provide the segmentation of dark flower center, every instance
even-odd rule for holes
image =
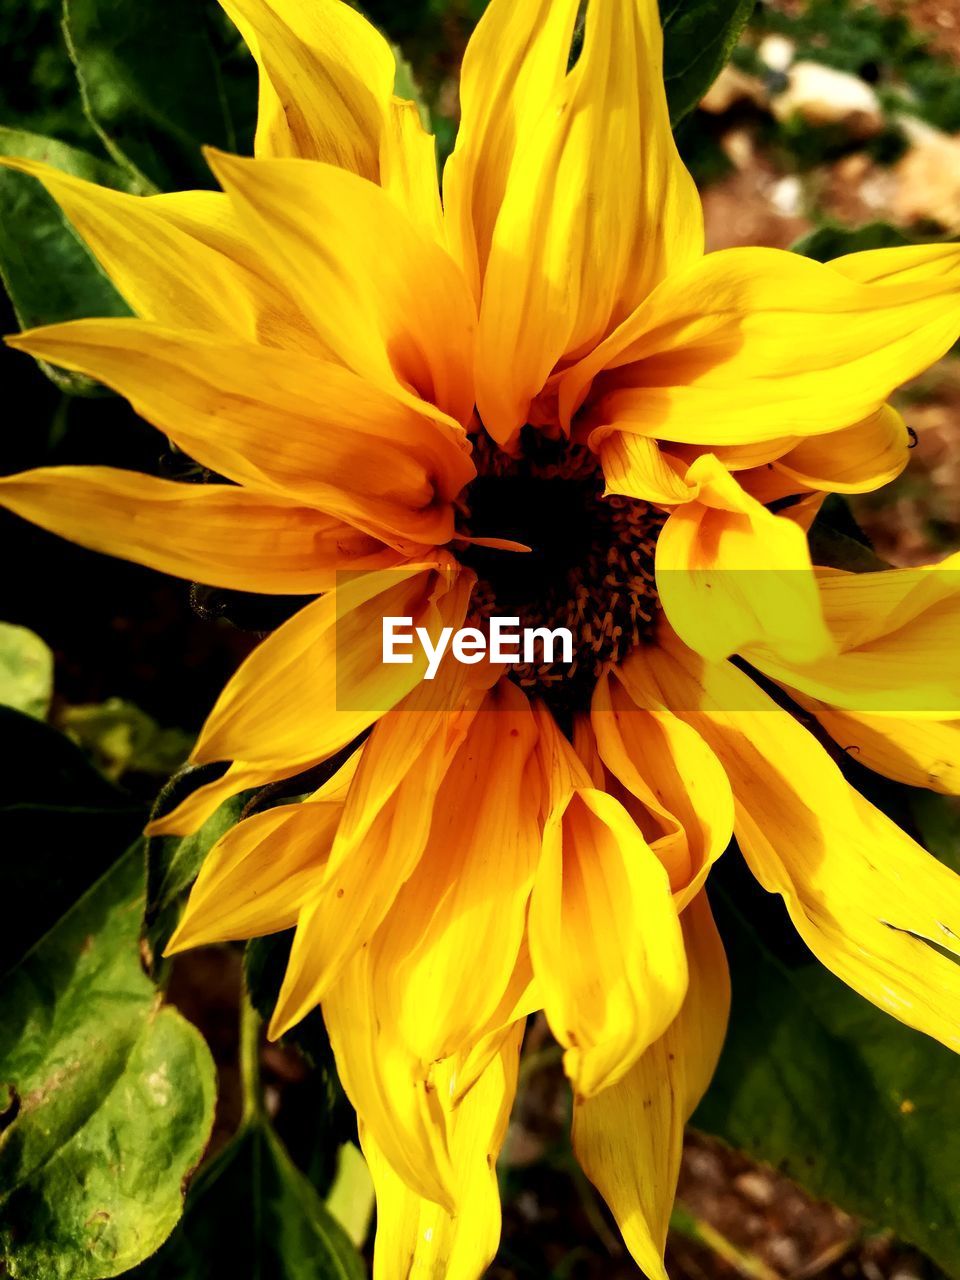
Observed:
[[[458,557],[479,575],[472,602],[470,624],[481,627],[491,615],[518,617],[520,628],[569,628],[573,637],[573,662],[549,661],[544,661],[542,642],[538,642],[539,661],[516,663],[510,673],[520,686],[565,711],[587,709],[596,678],[607,664],[619,661],[634,648],[655,638],[659,607],[653,572],[656,541],[667,515],[648,503],[619,496],[603,497],[604,482],[597,458],[586,447],[546,437],[540,430],[524,428],[519,457],[507,456],[483,433],[474,438],[477,478],[463,494],[459,528],[472,536],[507,538],[532,547],[528,554],[467,545]]]

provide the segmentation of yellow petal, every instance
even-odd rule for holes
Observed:
[[[619,494],[650,502],[674,505],[687,502],[696,496],[696,486],[685,479],[686,468],[681,461],[662,451],[656,441],[632,432],[622,432],[610,427],[594,429],[589,438],[589,445],[599,454],[605,482],[605,494]]]
[[[435,799],[446,767],[447,736],[460,713],[443,705],[432,713],[428,704],[438,696],[434,687],[424,682],[378,722],[365,746],[362,764],[347,796],[344,816],[325,875],[316,882],[300,916],[288,966],[272,1019],[270,1034],[280,1036],[319,1003],[351,954],[371,940],[424,851],[430,829]]]
[[[896,714],[844,712],[811,700],[805,703],[837,744],[857,761],[887,777],[914,787],[924,787],[943,794],[960,795],[960,718],[944,720],[916,719]]]
[[[510,443],[527,418],[529,406],[557,365],[575,360],[604,339],[670,274],[697,260],[703,249],[701,208],[693,182],[678,156],[670,127],[662,74],[662,33],[656,0],[596,0],[588,6],[583,51],[514,159],[498,216],[484,280],[478,339],[478,409],[488,431],[501,443]]]
[[[220,0],[223,7],[238,28],[259,66],[260,82],[256,151],[257,156],[301,157],[332,163],[377,182],[380,137],[395,78],[395,61],[388,43],[364,17],[339,0],[233,0]]]
[[[899,284],[941,280],[952,275],[956,270],[955,246],[935,243],[856,252],[833,259],[828,264],[831,269],[839,272],[849,279],[862,283]]]
[[[871,491],[895,479],[907,465],[910,443],[909,433],[900,414],[889,405],[884,405],[868,418],[854,425],[824,436],[815,436],[802,441],[776,462],[777,470],[803,486],[834,492],[853,493]]]
[[[891,635],[936,607],[955,600],[960,589],[960,552],[937,564],[890,571],[884,570],[857,574],[825,569],[818,570],[821,599],[826,619],[842,650],[847,651]]]
[[[461,625],[472,575],[462,575],[458,584],[450,571],[405,568],[358,575],[300,611],[258,646],[228,683],[204,725],[192,757],[195,763],[234,758],[255,763],[306,763],[328,757],[349,743],[421,681],[427,664],[421,651],[410,665],[383,665],[381,619],[385,616],[412,617],[414,626],[425,625],[435,641],[440,625]]]
[[[516,1086],[519,1051],[524,1023],[517,1023],[468,1095],[446,1114],[458,1209],[455,1217],[412,1191],[394,1171],[364,1123],[360,1125],[361,1142],[372,1173],[377,1195],[377,1235],[374,1259],[374,1280],[478,1280],[492,1260],[499,1244],[501,1212],[495,1165],[505,1134]],[[436,1086],[443,1098],[443,1077],[450,1069],[444,1063]]]
[[[529,946],[550,1029],[565,1048],[564,1065],[577,1096],[591,1096],[623,1077],[645,1048],[662,1034],[682,1004],[687,974],[680,928],[666,872],[623,806],[610,795],[592,788],[577,788],[547,819],[543,837],[543,853],[530,900]]]
[[[757,442],[787,435],[821,435],[855,423],[878,411],[896,387],[931,364],[947,351],[960,332],[960,248],[947,244],[926,258],[938,268],[874,283],[854,281],[832,267],[775,249],[732,249],[709,254],[693,268],[670,275],[641,307],[604,343],[565,375],[559,389],[561,415],[566,422],[585,397],[593,379],[605,369],[593,389],[594,410],[608,422],[630,423],[631,430],[663,440],[712,445]]]
[[[663,1256],[680,1165],[684,1125],[704,1093],[717,1063],[726,1029],[730,998],[729,978],[724,952],[704,893],[699,894],[681,918],[691,977],[680,1013],[661,1038],[650,1047],[622,1080],[595,1096],[574,1102],[573,1145],[579,1162],[613,1211],[630,1253],[650,1280],[667,1280]]]
[[[279,806],[241,821],[222,836],[207,854],[180,922],[164,953],[168,955],[199,945],[261,936],[294,926],[301,905],[321,879],[342,809],[340,803],[304,803]]]
[[[142,318],[162,324],[316,351],[319,340],[310,337],[307,323],[294,302],[286,297],[256,254],[226,196],[219,192],[193,191],[141,197],[104,188],[35,161],[2,159],[0,164],[34,176],[44,184],[134,312]]]
[[[521,945],[513,974],[504,992],[499,1006],[490,1016],[474,1044],[465,1052],[446,1061],[450,1069],[444,1079],[444,1086],[452,1105],[468,1095],[487,1068],[513,1034],[521,1034],[528,1016],[540,1010],[543,1005],[542,997],[534,976],[528,946],[525,940]]]
[[[371,948],[362,948],[351,958],[323,1003],[323,1013],[342,1085],[363,1126],[365,1143],[371,1136],[383,1158],[408,1188],[452,1213],[456,1202],[456,1181],[448,1147],[446,1118],[437,1091],[415,1056],[378,1016],[371,973]]]
[[[461,119],[455,149],[447,161],[443,176],[444,204],[451,243],[479,301],[490,244],[514,156],[532,132],[566,72],[578,5],[577,0],[490,0],[472,35],[464,56],[460,76]]]
[[[938,948],[960,955],[960,877],[932,857],[850,787],[829,755],[799,723],[729,663],[708,666],[680,646],[633,655],[624,668],[646,668],[672,704],[701,708],[689,717],[722,760],[733,788],[737,812],[736,837],[747,863],[765,889],[781,895],[797,931],[821,961],[852,988],[895,1017],[960,1051],[960,966]]]
[[[513,977],[525,931],[526,909],[540,847],[538,777],[531,758],[537,729],[524,695],[511,683],[503,679],[489,694],[471,722],[465,740],[452,759],[438,793],[427,847],[373,942],[378,1011],[425,1065],[453,1054],[472,1044],[494,1016]]]
[[[960,644],[960,576],[954,566],[960,557],[954,557],[944,566],[858,575],[830,575],[819,581],[825,616],[842,652],[810,663],[790,663],[769,654],[747,654],[765,674],[801,694],[840,709],[856,712],[894,713],[926,719],[948,719],[960,716],[960,693],[956,657]]]
[[[389,194],[346,170],[301,160],[251,160],[210,152],[209,163],[282,283],[300,304],[328,349],[356,372],[392,389],[399,383],[466,425],[473,413],[473,335],[476,323],[474,304],[461,270],[429,234],[413,223]]]
[[[197,788],[165,815],[150,822],[145,829],[147,836],[182,836],[194,834],[222,803],[248,789],[262,786],[294,776],[306,767],[298,762],[288,766],[265,764],[255,765],[235,760],[221,777]]]
[[[686,644],[709,659],[718,660],[751,646],[799,661],[809,661],[833,650],[834,644],[824,622],[804,530],[785,517],[774,515],[752,498],[709,453],[698,459],[687,471],[687,481],[698,484],[698,500],[677,507],[659,535],[656,551],[656,577],[661,603],[672,627]]]
[[[671,712],[637,705],[619,680],[605,674],[599,679],[592,702],[591,720],[601,759],[625,792],[621,798],[668,873],[678,910],[683,910],[702,887],[711,866],[728,845],[732,835],[734,814],[732,793],[721,763],[696,731]]]
[[[59,365],[90,374],[127,397],[139,413],[171,437],[188,455],[238,483],[278,490],[399,542],[443,543],[454,532],[451,501],[474,473],[465,435],[457,424],[418,412],[419,401],[378,388],[336,364],[310,356],[165,329],[137,320],[81,320],[33,330],[9,340],[11,345]]]
[[[398,554],[339,520],[281,496],[227,485],[190,485],[104,467],[59,467],[38,469],[0,479],[0,504],[48,530],[93,550],[128,559],[166,573],[223,588],[271,594],[297,593],[314,594],[333,587],[338,570],[374,568],[398,562]]]
[[[416,103],[394,97],[391,103],[381,144],[380,165],[382,187],[400,204],[412,221],[438,241],[444,241],[444,226],[438,179],[436,144],[434,137],[424,129]]]

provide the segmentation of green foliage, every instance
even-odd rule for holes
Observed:
[[[315,1089],[313,1110],[316,1120],[316,1149],[311,1165],[311,1174],[317,1186],[328,1187],[336,1175],[336,1152],[343,1143],[356,1138],[356,1119],[341,1086],[321,1010],[316,1008],[284,1035],[283,1043],[294,1047],[313,1068]],[[275,1006],[289,956],[293,935],[291,930],[279,934],[253,939],[247,943],[244,954],[245,985],[253,1006],[264,1021],[268,1022]]]
[[[245,980],[253,1005],[264,1021],[268,1021],[276,1004],[289,956],[293,938],[293,930],[278,934],[253,939],[246,945],[244,961]],[[286,1039],[292,1043],[317,1067],[333,1071],[333,1057],[320,1009],[316,1008],[287,1033]]]
[[[821,262],[825,262],[851,253],[919,244],[923,241],[905,234],[901,229],[886,223],[877,221],[852,229],[830,224],[819,227],[791,245],[791,251]]]
[[[157,968],[162,953],[178,922],[182,901],[198,874],[206,855],[219,838],[239,820],[246,797],[238,796],[226,800],[194,834],[184,837],[150,837],[147,843],[147,875],[144,923],[144,942],[147,961],[151,968]],[[163,813],[174,806],[170,805],[157,810]]]
[[[129,315],[129,309],[69,225],[56,204],[34,178],[0,168],[0,274],[14,308],[22,329],[89,316]],[[103,160],[49,138],[0,126],[0,156],[39,160],[82,178],[118,189],[128,185],[121,171]],[[95,383],[84,377],[41,365],[59,387],[74,394],[97,393]]]
[[[145,814],[138,805],[103,779],[74,744],[38,720],[0,707],[0,755],[5,763],[0,775],[0,852],[4,900],[16,907],[4,912],[4,926],[0,934],[0,974],[32,948],[81,894],[85,892],[141,830]]]
[[[0,704],[41,720],[46,719],[53,691],[53,655],[46,643],[29,629],[0,621]]]
[[[733,979],[733,1006],[728,1037],[715,1079],[693,1124],[785,1172],[812,1192],[920,1246],[950,1274],[960,1274],[960,1098],[955,1055],[935,1042],[903,1026],[848,989],[817,963],[794,967],[776,956],[756,933],[756,912],[750,911],[750,924],[725,902],[720,917]],[[768,929],[771,937],[780,941],[793,932],[779,917]]]
[[[251,59],[241,51],[238,34],[224,22],[212,0],[164,0],[164,4],[138,4],[120,0],[65,0],[64,28],[88,117],[111,157],[141,183],[162,189],[215,185],[200,152],[201,145],[212,145],[233,151],[249,149],[255,103],[255,73]]]
[[[181,1225],[159,1253],[135,1272],[135,1280],[233,1280],[240,1276],[256,1276],[278,1280],[365,1280],[367,1272],[356,1249],[307,1179],[295,1168],[269,1121],[259,1113],[250,1119],[228,1146],[196,1179],[188,1196],[187,1209]]]
[[[165,778],[181,766],[189,753],[194,737],[181,729],[160,727],[154,719],[132,703],[118,698],[112,698],[101,704],[76,705],[63,708],[57,718],[58,727],[91,754],[101,772],[113,781],[119,781],[127,772],[142,773]]]
[[[676,124],[696,106],[727,61],[755,5],[756,0],[661,0],[660,7],[664,30],[664,74],[672,123]]]
[[[162,1243],[181,1214],[181,1180],[199,1161],[213,1121],[214,1067],[202,1036],[173,1009],[164,1007],[139,962],[139,923],[143,884],[142,848],[137,844],[84,896],[7,976],[0,992],[0,1076],[11,1098],[0,1140],[0,1253],[10,1276],[27,1280],[89,1280],[116,1275],[141,1261]]]
[[[74,72],[61,33],[62,0],[31,0],[25,3],[0,5],[0,42],[4,63],[4,73],[0,78],[0,125],[16,121],[20,128],[39,134],[47,134],[81,147],[96,146],[96,139],[82,111]]]

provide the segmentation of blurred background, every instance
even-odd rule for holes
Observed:
[[[769,0],[758,5],[728,65],[701,105],[680,127],[678,141],[703,193],[709,248],[746,245],[790,246],[808,236],[807,251],[820,258],[889,242],[890,228],[917,239],[960,235],[960,0]],[[237,601],[80,551],[4,515],[0,527],[4,548],[3,619],[36,632],[53,650],[55,680],[51,720],[83,745],[103,771],[147,801],[183,757],[218,688],[268,624]],[[686,1151],[668,1261],[671,1275],[700,1278],[920,1277],[944,1274],[913,1249],[806,1195],[787,1177],[691,1133]],[[612,1280],[637,1275],[602,1204],[574,1164],[567,1141],[568,1105],[557,1049],[539,1023],[529,1033],[519,1101],[503,1154],[504,1240],[492,1277]],[[854,499],[853,513],[881,558],[898,565],[922,564],[960,546],[960,360],[952,355],[900,393],[899,406],[917,435],[908,470],[883,492]],[[68,395],[25,356],[0,351],[0,379],[8,412],[0,444],[0,471],[58,463],[106,463],[173,476],[184,463],[116,398]],[[83,115],[54,0],[22,0],[0,7],[0,124],[40,133],[103,155],[103,145]],[[483,0],[369,0],[364,9],[402,50],[431,110],[441,155],[450,150],[456,130],[458,67]],[[238,1124],[240,1098],[235,1066],[240,953],[224,947],[188,957],[176,967],[170,996],[205,1032],[220,1067],[221,1085],[213,1149],[221,1147]],[[262,1050],[268,1104],[296,1160],[319,1182],[330,1177],[314,1157],[317,1114],[350,1133],[350,1114],[329,1100],[337,1085],[289,1046]],[[215,40],[236,149],[249,150],[255,111],[254,77],[247,54],[213,3],[196,3]],[[351,1193],[359,1235],[371,1206],[360,1173]],[[208,92],[199,79],[183,87],[185,113]],[[7,263],[16,252],[9,227],[0,236]],[[6,301],[0,304],[4,332],[18,327]]]

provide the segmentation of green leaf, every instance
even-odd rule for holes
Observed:
[[[316,1121],[316,1136],[312,1141],[313,1156],[301,1160],[315,1185],[325,1190],[331,1187],[337,1173],[337,1153],[344,1143],[356,1139],[357,1131],[355,1114],[343,1091],[320,1007],[314,1009],[282,1037],[281,1043],[294,1047],[313,1068],[311,1086],[315,1100],[311,1108]],[[279,934],[253,939],[247,943],[244,955],[245,984],[252,1004],[264,1022],[268,1022],[274,1009],[288,960],[293,937],[293,929]]]
[[[949,1050],[882,1013],[816,963],[793,968],[775,957],[751,929],[765,909],[762,902],[749,912],[751,925],[727,904],[718,912],[732,970],[733,1006],[728,1037],[715,1079],[692,1123],[781,1170],[816,1195],[881,1226],[923,1249],[950,1274],[960,1274],[960,1094],[957,1089],[957,1059]],[[779,912],[770,936],[782,941],[791,931]]]
[[[152,971],[156,969],[163,951],[178,922],[182,899],[196,878],[209,850],[223,834],[238,822],[247,797],[242,794],[224,802],[193,835],[182,837],[149,837],[147,844],[147,888],[144,921],[144,941],[147,962]]]
[[[21,958],[139,834],[146,815],[132,799],[105,781],[92,767],[77,747],[45,724],[15,711],[0,707],[0,852],[4,900],[16,906],[4,913],[4,926],[0,933],[0,974]]]
[[[63,708],[57,719],[58,727],[92,755],[99,769],[112,781],[119,781],[128,771],[167,777],[183,764],[193,744],[194,736],[176,728],[161,728],[152,717],[132,703],[118,698],[111,698],[100,704],[76,705]]]
[[[135,1272],[135,1280],[234,1280],[239,1276],[256,1276],[278,1280],[365,1280],[367,1272],[360,1256],[307,1179],[294,1166],[269,1122],[261,1117],[248,1122],[227,1148],[197,1177],[189,1193],[186,1213],[181,1225],[161,1251]]]
[[[161,1007],[159,995],[140,967],[138,947],[143,883],[143,847],[138,843],[75,905],[5,979],[0,995],[0,1077],[13,1099],[0,1142],[0,1257],[11,1277],[27,1280],[96,1280],[126,1271],[159,1248],[182,1212],[182,1181],[199,1161],[213,1123],[214,1067],[202,1036],[172,1008]]]
[[[664,72],[671,122],[675,125],[696,106],[712,84],[728,59],[755,5],[756,0],[661,0],[660,8],[664,31]]]
[[[900,229],[889,224],[877,221],[854,229],[833,225],[822,226],[807,234],[791,246],[791,251],[820,262],[825,262],[850,253],[921,244],[931,242],[908,236]]]
[[[64,28],[88,117],[110,155],[135,177],[163,189],[215,185],[200,149],[205,144],[233,151],[247,142],[245,125],[240,139],[234,120],[239,101],[250,98],[243,115],[252,109],[256,94],[253,61],[244,55],[236,85],[228,53],[237,43],[237,33],[224,24],[214,5],[203,0],[165,0],[161,3],[144,3],[140,0],[65,0]]]
[[[45,719],[49,710],[53,689],[53,655],[48,645],[38,636],[27,628],[0,621],[0,704],[41,720]]]
[[[129,316],[131,312],[40,183],[27,175],[0,169],[0,275],[22,329],[89,316]],[[0,126],[0,156],[39,160],[82,178],[119,189],[130,186],[119,169],[80,150],[42,136]],[[70,394],[102,394],[102,389],[90,379],[38,362],[52,380]]]

